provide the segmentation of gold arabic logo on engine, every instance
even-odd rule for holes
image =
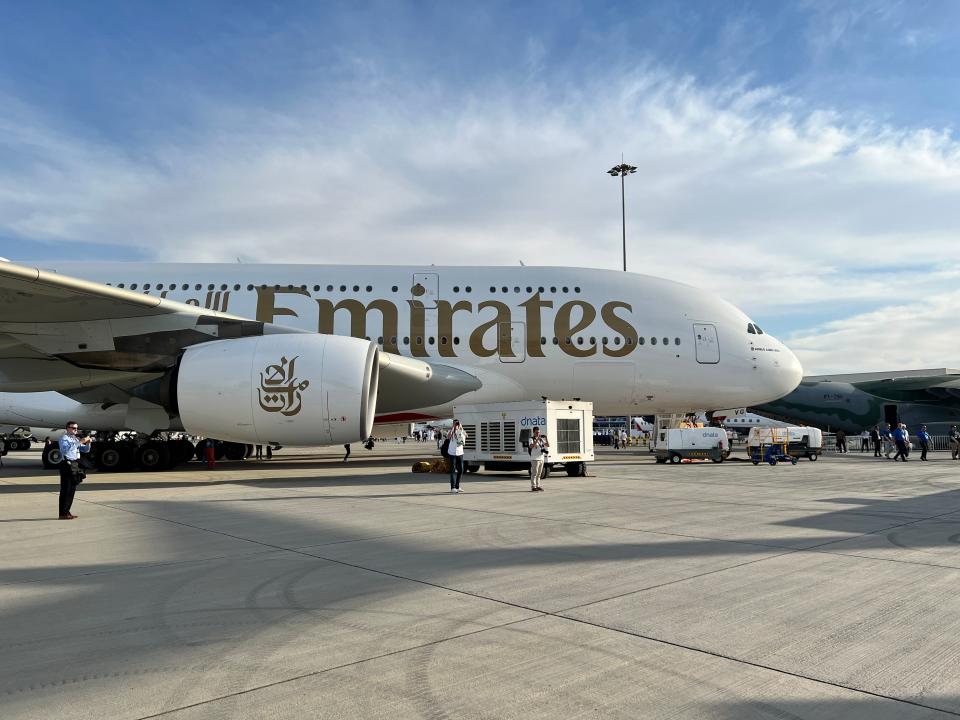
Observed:
[[[298,381],[295,374],[295,365],[298,355],[288,361],[286,357],[281,357],[279,364],[268,365],[265,370],[260,372],[260,386],[258,390],[258,396],[260,407],[267,412],[279,412],[285,416],[292,416],[298,414],[302,408],[302,392],[310,385],[309,380]]]

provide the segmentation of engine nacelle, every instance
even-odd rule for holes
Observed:
[[[363,339],[319,334],[280,334],[209,342],[188,348],[181,360],[176,380],[176,394],[178,409],[183,426],[188,432],[230,441],[260,444],[275,442],[287,445],[315,445],[338,444],[363,440],[370,436],[374,420],[379,373],[378,348],[374,343]]]

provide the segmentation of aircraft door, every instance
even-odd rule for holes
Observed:
[[[499,352],[500,361],[504,363],[515,363],[524,362],[526,355],[526,346],[525,323],[521,322],[498,323],[498,340],[497,345]]]
[[[900,422],[897,404],[884,404],[884,422],[888,423],[895,429]]]
[[[716,328],[713,324],[705,323],[694,323],[693,327],[694,331],[697,362],[703,364],[718,364],[720,359],[718,338]]]
[[[421,302],[426,309],[432,309],[437,307],[437,302],[439,295],[439,277],[437,273],[415,273],[413,276],[411,290],[411,299]]]

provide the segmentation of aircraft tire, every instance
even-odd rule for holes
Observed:
[[[224,442],[222,445],[224,458],[231,461],[243,460],[246,454],[246,445],[238,443],[228,442]]]
[[[95,462],[96,466],[100,471],[107,472],[114,472],[120,470],[126,464],[123,451],[116,443],[108,443],[98,451]]]
[[[193,458],[195,450],[194,445],[189,440],[182,439],[170,441],[168,445],[172,456],[171,461],[175,460],[175,464],[180,464],[188,462]]]
[[[165,442],[150,441],[137,448],[135,455],[136,464],[142,469],[148,471],[159,471],[167,468],[170,458],[170,451]]]
[[[58,444],[54,444],[44,450],[42,456],[42,461],[45,468],[50,469],[58,467],[61,459],[61,453]]]

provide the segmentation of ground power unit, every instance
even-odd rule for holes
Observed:
[[[547,436],[550,446],[544,467],[544,476],[561,467],[571,476],[583,476],[586,472],[586,463],[594,460],[593,433],[593,407],[592,402],[541,400],[503,403],[460,405],[454,407],[454,417],[459,419],[468,436],[464,448],[464,462],[468,472],[476,472],[482,467],[489,471],[529,471],[530,461],[527,445],[535,427],[539,427],[541,434]]]

